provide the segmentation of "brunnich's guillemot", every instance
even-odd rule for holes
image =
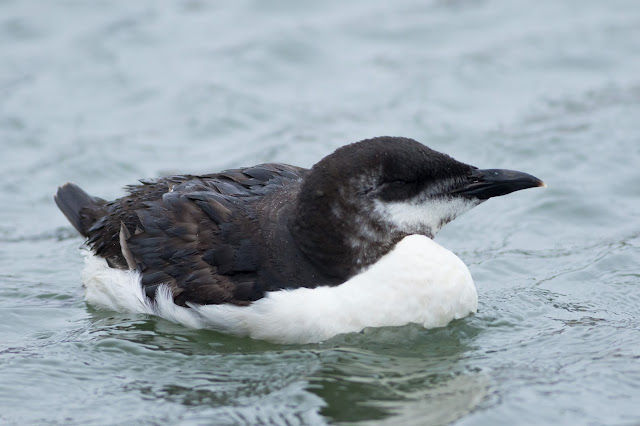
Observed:
[[[281,343],[315,343],[341,333],[358,332],[367,327],[397,326],[415,322],[427,328],[442,326],[477,311],[477,295],[471,275],[461,259],[431,240],[441,227],[459,215],[490,198],[545,184],[529,174],[500,169],[480,170],[431,149],[414,140],[396,137],[377,137],[341,147],[309,169],[282,164],[265,164],[204,175],[181,175],[149,180],[127,187],[129,195],[110,202],[89,195],[71,182],[59,188],[54,200],[73,226],[87,239],[88,249],[83,274],[87,301],[98,308],[152,314],[192,327],[205,328]]]

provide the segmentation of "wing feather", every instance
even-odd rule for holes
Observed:
[[[139,185],[126,187],[130,194],[103,206],[95,221],[88,229],[88,244],[100,255],[106,258],[111,265],[122,268],[138,267],[142,273],[142,283],[151,298],[159,286],[164,283],[172,290],[175,302],[182,305],[231,303],[245,305],[264,296],[265,286],[258,281],[261,253],[253,237],[259,234],[254,205],[265,195],[291,185],[298,185],[306,173],[305,169],[279,164],[265,164],[249,168],[229,170],[217,174],[172,176],[158,179],[141,180]]]

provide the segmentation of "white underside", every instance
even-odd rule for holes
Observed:
[[[116,311],[156,315],[192,328],[205,328],[280,343],[310,343],[322,341],[341,333],[358,332],[367,327],[398,326],[414,323],[430,328],[446,326],[452,320],[461,318],[477,311],[477,293],[471,276],[466,266],[456,255],[424,236],[413,235],[405,238],[388,254],[362,273],[335,287],[302,288],[272,292],[248,306],[220,305],[196,305],[186,308],[174,304],[168,287],[161,285],[155,301],[148,300],[142,289],[139,272],[110,269],[104,259],[87,252],[83,274],[86,301],[98,308]]]

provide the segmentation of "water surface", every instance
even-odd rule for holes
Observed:
[[[0,0],[0,424],[161,424],[313,424],[367,422],[386,424],[635,424],[640,422],[640,117],[640,7],[636,1],[412,0],[299,3],[294,1],[170,2]],[[82,302],[80,240],[52,201],[57,185],[71,180],[104,199],[123,195],[121,188],[139,178],[181,172],[200,173],[273,161],[309,166],[340,145],[378,135],[408,136],[478,167],[519,169],[540,177],[550,186],[489,201],[448,225],[436,238],[468,264],[479,290],[479,314],[434,331],[412,326],[364,331],[314,345],[284,346],[185,328],[157,318],[96,311]]]

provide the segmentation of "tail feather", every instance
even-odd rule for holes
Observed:
[[[66,183],[58,188],[57,192],[54,196],[54,200],[59,208],[76,230],[86,237],[88,228],[91,224],[86,223],[87,216],[82,213],[82,209],[87,209],[94,210],[101,207],[105,202],[101,199],[96,197],[92,197],[79,187],[72,183]]]

